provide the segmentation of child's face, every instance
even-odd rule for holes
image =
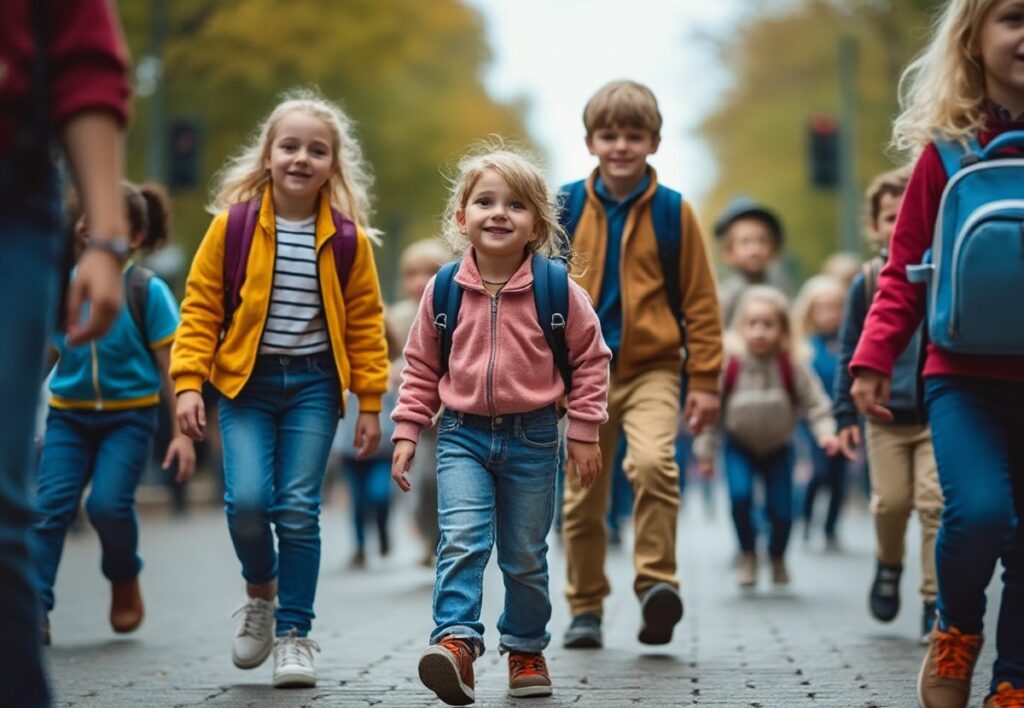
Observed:
[[[275,199],[282,198],[305,202],[316,197],[319,191],[328,180],[335,158],[332,146],[332,134],[328,125],[321,119],[302,110],[296,110],[287,114],[278,121],[269,154],[263,165],[269,170],[275,192]]]
[[[436,264],[426,261],[408,263],[403,267],[401,275],[404,294],[408,299],[418,302],[422,299],[423,294],[430,279],[434,276],[438,269]]]
[[[626,182],[639,181],[647,170],[647,158],[656,153],[660,143],[660,137],[647,129],[616,126],[596,129],[585,140],[590,153],[598,158],[600,174],[607,181]]]
[[[754,355],[760,357],[775,353],[781,349],[784,333],[784,328],[781,316],[776,307],[769,303],[756,300],[747,303],[743,310],[740,331],[741,336],[749,352]]]
[[[812,304],[809,318],[815,332],[828,336],[832,336],[838,332],[841,325],[845,302],[840,292],[827,292],[819,295]]]
[[[879,199],[878,213],[871,225],[873,239],[879,247],[888,247],[891,239],[902,200],[902,195],[897,196],[886,192]]]
[[[469,193],[465,206],[456,211],[455,218],[461,231],[479,253],[496,258],[521,257],[529,243],[536,239],[536,215],[532,207],[512,191],[505,179],[496,171],[487,168],[481,175]]]
[[[772,232],[766,224],[758,219],[742,218],[731,224],[725,235],[725,249],[724,254],[726,262],[729,266],[736,268],[751,276],[761,276],[776,255],[776,251]]]
[[[985,73],[986,93],[994,100],[1012,110],[1018,110],[1024,102],[1024,0],[1002,0],[994,5],[985,16],[979,33],[978,48]]]

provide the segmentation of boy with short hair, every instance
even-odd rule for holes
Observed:
[[[751,285],[760,284],[772,285],[786,291],[785,285],[772,275],[772,267],[781,253],[784,237],[782,222],[774,211],[744,196],[739,196],[732,199],[714,226],[715,237],[721,242],[724,261],[734,272],[721,283],[719,291],[719,302],[725,328],[730,326],[737,305],[744,291]]]
[[[695,432],[715,421],[719,405],[717,381],[722,360],[721,328],[714,278],[695,211],[678,193],[658,185],[657,176],[646,160],[658,150],[662,121],[654,95],[646,86],[630,81],[616,81],[602,87],[585,107],[586,145],[599,164],[586,180],[566,186],[569,216],[563,215],[576,251],[586,256],[587,268],[577,279],[595,302],[605,339],[613,353],[608,405],[609,418],[599,431],[604,474],[588,489],[581,487],[576,475],[567,475],[563,520],[568,570],[567,597],[574,617],[565,637],[565,647],[600,647],[602,604],[610,589],[603,567],[608,540],[605,518],[618,431],[621,425],[629,447],[624,469],[635,490],[635,591],[641,602],[643,621],[638,640],[648,644],[666,644],[683,613],[676,574],[676,531],[680,499],[675,449],[680,403],[682,350],[686,349],[684,376],[687,382],[684,413]]]

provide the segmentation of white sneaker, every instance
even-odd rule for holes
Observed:
[[[242,619],[233,641],[232,656],[233,663],[240,669],[252,669],[261,665],[269,655],[274,645],[274,621],[275,603],[258,598],[249,598],[247,602],[237,609],[232,616],[236,617],[241,615]]]
[[[294,627],[288,635],[277,637],[274,643],[275,666],[273,676],[273,684],[274,688],[293,687],[315,687],[317,682],[312,650],[319,652],[320,648],[316,642],[306,637],[299,637]]]

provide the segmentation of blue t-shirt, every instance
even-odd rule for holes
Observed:
[[[143,334],[135,324],[128,307],[124,306],[107,335],[96,341],[69,348],[63,335],[58,335],[53,342],[60,356],[50,386],[52,407],[91,410],[116,410],[148,406],[158,403],[161,386],[160,376],[152,351],[171,343],[179,322],[178,305],[167,284],[156,275],[149,280],[145,317],[145,325],[148,341],[143,342]]]
[[[830,336],[815,334],[807,338],[812,350],[812,366],[821,381],[826,392],[833,401],[835,399],[836,383],[836,372],[838,363],[839,347],[839,341],[838,334]]]
[[[609,193],[599,175],[595,181],[594,189],[604,208],[607,222],[607,244],[601,290],[596,309],[601,323],[603,337],[615,357],[621,344],[622,322],[620,268],[622,249],[622,240],[625,224],[632,206],[650,185],[650,175],[646,173],[638,185],[623,201],[618,201]]]

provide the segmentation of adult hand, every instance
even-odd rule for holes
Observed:
[[[69,287],[66,303],[67,340],[68,346],[76,346],[106,334],[118,315],[123,304],[123,291],[122,264],[113,254],[98,250],[87,250],[78,262],[75,278]],[[89,314],[87,323],[81,323],[82,306],[89,303]]]

